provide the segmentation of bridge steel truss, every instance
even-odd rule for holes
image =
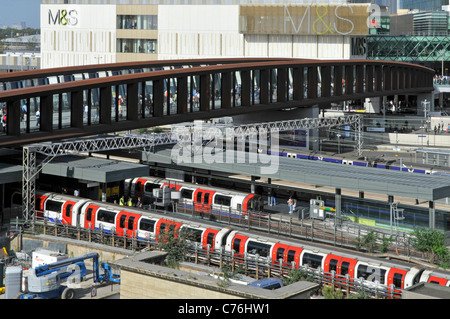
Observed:
[[[61,73],[65,78],[78,73],[89,75],[83,79],[67,82],[4,90],[0,92],[0,103],[6,103],[7,115],[7,133],[0,133],[0,147],[87,136],[225,116],[316,105],[326,108],[330,103],[371,97],[401,94],[416,94],[432,92],[434,71],[422,66],[390,61],[356,60],[257,59],[223,59],[219,60],[202,60],[164,61],[129,64],[117,64],[94,68],[90,66],[65,69],[18,72],[14,75],[0,75],[0,84],[21,80],[51,77]],[[126,96],[126,111],[123,117],[118,114],[119,94]],[[33,126],[29,119],[40,107],[40,126]],[[98,121],[86,120],[83,105],[87,107],[89,116],[98,111]],[[27,107],[26,122],[21,124],[21,107],[24,103]],[[114,68],[112,75],[99,77],[100,72],[107,73]],[[198,102],[193,95],[194,91],[199,94]],[[63,116],[67,116],[66,122],[62,123]]]
[[[58,156],[98,152],[127,149],[142,149],[149,152],[153,147],[160,145],[167,145],[179,142],[174,136],[173,132],[156,134],[140,135],[127,134],[125,135],[110,135],[79,139],[74,139],[52,143],[31,144],[23,147],[23,167],[22,190],[22,210],[24,220],[30,220],[35,214],[35,206],[36,176],[51,160]],[[296,120],[257,123],[237,126],[232,127],[232,134],[237,137],[245,137],[261,130],[271,131],[275,130],[280,131],[303,129],[316,129],[324,127],[330,127],[346,125],[351,125],[355,130],[357,153],[361,155],[361,125],[362,121],[360,115],[351,115],[344,117],[312,118],[307,118]],[[206,129],[205,135],[211,135],[217,132],[214,128]],[[38,163],[37,158],[37,154],[45,155],[44,159]]]

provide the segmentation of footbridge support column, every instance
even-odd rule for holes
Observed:
[[[435,224],[435,208],[434,201],[429,201],[429,228],[431,229],[435,229],[436,225]]]
[[[336,213],[335,211],[336,217],[336,225],[341,225],[341,190],[340,188],[336,188],[335,195],[335,207]]]

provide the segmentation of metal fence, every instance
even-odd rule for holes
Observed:
[[[366,298],[378,298],[401,299],[401,290],[393,286],[387,287],[381,284],[364,281],[362,278],[358,279],[338,275],[334,272],[328,273],[320,269],[311,268],[307,265],[287,264],[281,260],[275,261],[268,257],[262,257],[250,254],[239,255],[234,251],[226,252],[223,246],[215,250],[203,247],[198,243],[193,243],[185,255],[186,260],[198,264],[217,267],[221,269],[227,268],[234,272],[257,279],[273,277],[282,278],[289,278],[296,271],[302,272],[304,280],[316,282],[322,285],[330,285],[345,292],[347,296],[356,293],[363,293]],[[26,232],[29,232],[88,241],[135,251],[161,249],[159,243],[164,238],[137,238],[136,233],[131,237],[126,237],[114,230],[92,229],[71,226],[57,222],[50,222],[46,219],[33,219]],[[19,221],[16,219],[17,235],[22,232]],[[272,222],[273,228],[279,230]]]
[[[176,212],[190,215],[192,217],[213,221],[230,226],[236,226],[250,230],[256,230],[268,234],[275,234],[289,238],[293,238],[315,242],[319,242],[335,246],[368,252],[379,253],[392,253],[399,256],[421,258],[425,258],[424,254],[414,249],[412,245],[411,237],[408,233],[396,231],[391,232],[387,229],[375,228],[344,220],[339,222],[334,218],[327,218],[323,221],[309,218],[301,218],[303,213],[299,212],[297,216],[284,216],[280,214],[276,214],[261,212],[239,211],[228,208],[213,207],[210,205],[192,204],[181,201],[176,206]],[[365,247],[362,245],[363,239],[371,232],[375,238],[372,247]]]

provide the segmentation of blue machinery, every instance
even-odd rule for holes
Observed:
[[[83,256],[72,258],[49,264],[43,265],[30,270],[30,274],[27,278],[28,292],[19,293],[17,299],[48,299],[52,298],[73,299],[75,296],[75,289],[71,288],[67,286],[61,285],[61,279],[67,279],[68,283],[73,281],[78,282],[82,280],[86,274],[85,260],[89,259],[93,259],[93,279],[94,283],[106,283],[104,282],[120,283],[120,276],[112,272],[109,264],[105,263],[99,263],[99,253],[90,253]],[[100,274],[100,267],[102,270],[102,274]]]

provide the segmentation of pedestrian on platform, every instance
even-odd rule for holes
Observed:
[[[287,202],[289,206],[289,213],[290,215],[293,211],[294,201],[292,197],[291,196]]]
[[[124,196],[122,196],[119,201],[119,205],[124,206],[125,202]]]

